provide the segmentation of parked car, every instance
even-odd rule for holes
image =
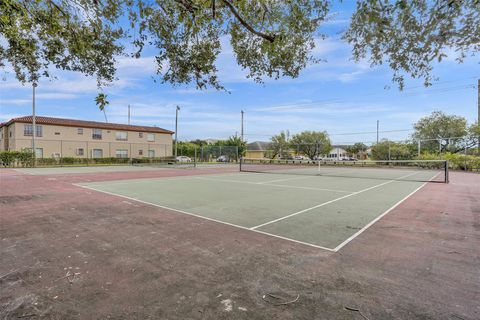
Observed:
[[[308,157],[304,156],[296,156],[295,155],[294,160],[310,160]]]
[[[184,156],[177,156],[176,159],[177,162],[192,162],[192,159],[190,157]]]
[[[225,155],[223,155],[219,156],[216,160],[218,162],[229,162],[229,157]]]

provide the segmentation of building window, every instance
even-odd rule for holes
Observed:
[[[92,158],[103,158],[103,150],[101,149],[93,149],[92,152]]]
[[[129,138],[128,137],[127,132],[116,132],[116,140],[125,141]]]
[[[76,151],[76,155],[79,156],[83,156],[84,154],[84,149],[82,148],[77,148]]]
[[[139,150],[138,154],[141,155],[143,155],[143,150]]]
[[[25,124],[24,127],[24,136],[32,136],[33,134],[33,125],[31,124]],[[36,125],[36,136],[38,137],[42,137],[43,130],[41,125]]]
[[[102,130],[100,129],[93,129],[92,132],[92,139],[99,140],[103,139],[102,138]]]
[[[147,133],[147,141],[152,142],[156,141],[155,140],[155,137],[153,133],[149,133],[148,135]]]
[[[154,158],[155,156],[155,150],[148,150],[148,157],[150,158]]]
[[[124,149],[117,149],[116,152],[116,157],[119,158],[127,158],[128,156],[128,150]]]
[[[9,131],[9,137],[12,137],[12,131]]]
[[[38,158],[43,158],[43,148],[35,148],[35,157]],[[26,148],[27,151],[30,152],[32,151],[32,148]]]
[[[77,128],[77,134],[79,135],[83,135],[83,128]]]
[[[139,132],[138,135],[139,138],[143,138],[143,133],[141,132]]]
[[[60,135],[60,132],[55,132],[55,135]]]

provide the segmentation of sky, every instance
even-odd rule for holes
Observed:
[[[434,68],[433,73],[438,79],[430,88],[424,88],[421,81],[407,78],[405,91],[400,91],[397,84],[391,82],[392,71],[385,67],[372,67],[365,61],[357,63],[351,60],[351,47],[341,40],[341,32],[346,29],[353,7],[345,3],[334,8],[331,18],[320,30],[329,36],[324,40],[317,40],[314,55],[327,61],[308,66],[297,79],[267,80],[263,85],[246,78],[246,71],[238,67],[227,38],[223,39],[224,48],[218,59],[219,78],[229,92],[210,90],[197,91],[193,86],[173,87],[169,84],[155,83],[152,78],[155,74],[154,52],[150,51],[141,59],[127,58],[118,58],[118,80],[104,90],[110,102],[106,110],[109,123],[128,123],[128,105],[131,105],[131,124],[157,126],[171,130],[175,129],[175,107],[180,105],[178,139],[184,141],[196,139],[225,139],[240,133],[240,111],[244,111],[244,132],[246,141],[268,141],[271,136],[287,129],[291,135],[306,130],[327,131],[335,144],[360,142],[371,143],[376,139],[376,121],[380,123],[380,139],[405,140],[412,132],[412,124],[436,110],[465,117],[472,124],[477,118],[477,81],[480,77],[479,57],[467,58],[463,64],[456,63],[454,52]],[[71,72],[56,72],[57,80],[41,80],[36,91],[36,115],[98,121],[105,121],[104,116],[95,104],[94,99],[98,92],[95,79]],[[15,117],[31,114],[32,90],[30,86],[24,86],[15,79],[8,66],[1,73],[3,78],[0,82],[0,123]]]

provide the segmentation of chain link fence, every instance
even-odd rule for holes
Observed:
[[[353,142],[332,144],[329,149],[317,144],[275,144],[267,142],[258,142],[247,145],[246,158],[257,159],[283,159],[306,160],[321,160],[328,161],[341,160],[345,161],[368,160],[449,160],[450,169],[480,172],[480,152],[478,145],[480,136],[465,136],[463,137],[457,137],[430,139],[414,140],[404,140],[396,141],[384,139],[378,142]]]
[[[213,163],[211,162],[220,163],[224,163],[239,162],[240,157],[239,152],[239,146],[218,146],[212,145],[196,146],[179,144],[177,147],[177,155],[181,157],[187,157],[191,159],[195,159],[199,163]]]

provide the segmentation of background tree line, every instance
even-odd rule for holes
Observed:
[[[432,158],[435,154],[439,158],[445,154],[465,154],[480,157],[480,151],[477,146],[480,138],[480,127],[477,122],[469,124],[464,116],[448,115],[440,111],[435,111],[413,124],[413,132],[408,140],[403,142],[384,139],[370,146],[362,142],[358,142],[351,145],[343,146],[349,156],[363,159],[368,157],[374,160],[409,160],[428,155]],[[283,131],[271,137],[269,147],[266,157],[273,158],[277,157],[288,158],[292,153],[305,155],[312,159],[319,156],[328,155],[333,148],[327,131],[304,131],[289,138],[289,131]]]

